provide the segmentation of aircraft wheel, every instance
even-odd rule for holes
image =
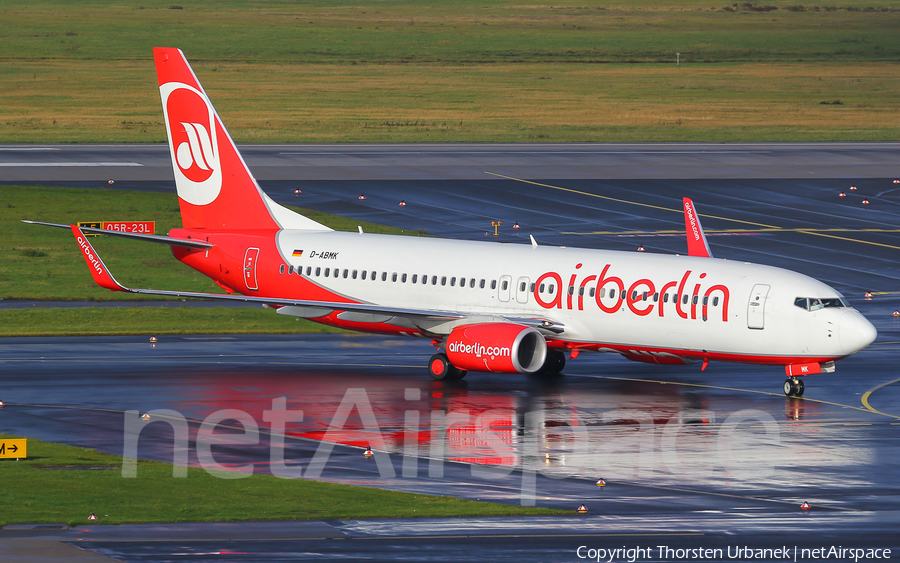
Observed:
[[[563,352],[556,350],[547,350],[547,357],[544,364],[538,372],[541,375],[549,375],[547,376],[557,375],[561,373],[565,366],[566,362],[565,354]]]
[[[795,392],[794,386],[791,380],[787,379],[784,383],[783,388],[784,394],[789,397],[793,396]]]
[[[448,379],[461,380],[465,378],[468,372],[464,370],[458,368],[452,367],[452,370]]]
[[[794,388],[794,395],[797,397],[802,397],[804,392],[805,386],[803,381],[801,380],[797,380],[795,385]]]
[[[432,356],[428,365],[430,374],[433,380],[440,381],[450,379],[454,371],[459,371],[451,365],[446,355],[442,353],[439,353]]]

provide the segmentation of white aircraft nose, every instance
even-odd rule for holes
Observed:
[[[852,354],[865,348],[871,344],[877,338],[877,331],[873,325],[861,314],[855,311],[848,311],[843,314],[839,320],[839,341],[844,352],[848,354]]]

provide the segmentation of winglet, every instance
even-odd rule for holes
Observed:
[[[115,280],[86,237],[77,225],[70,225],[72,231],[94,279],[97,284],[112,291],[129,291]]]
[[[683,202],[689,256],[706,257],[712,257],[700,220],[693,202],[690,198],[684,197]]]

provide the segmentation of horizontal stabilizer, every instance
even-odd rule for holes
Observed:
[[[215,245],[203,241],[179,239],[161,235],[155,235],[136,233],[123,232],[104,229],[85,227],[78,227],[82,233],[101,234],[141,240],[148,242],[167,244],[167,245],[197,249],[209,249]],[[56,224],[52,223],[23,220],[23,223],[70,229],[73,225]]]

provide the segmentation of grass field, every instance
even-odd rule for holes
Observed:
[[[7,0],[0,9],[5,25],[0,42],[4,60],[0,70],[0,143],[39,142],[161,142],[165,140],[150,48],[161,45],[182,47],[237,142],[665,141],[752,141],[895,140],[900,138],[900,41],[900,5],[882,0],[843,0],[821,6],[790,0],[738,3],[695,0],[617,3],[595,0],[560,6],[530,5],[504,0],[490,3],[418,1],[346,2],[193,2],[178,6],[169,1],[133,3]]]
[[[240,479],[224,479],[213,477],[204,470],[189,468],[187,478],[174,478],[171,464],[139,460],[136,478],[122,478],[122,458],[91,450],[28,439],[28,459],[17,461],[13,459],[0,460],[0,480],[3,484],[4,503],[0,516],[0,526],[9,523],[65,522],[71,525],[86,524],[91,513],[98,515],[100,524],[159,522],[379,518],[422,517],[460,517],[564,514],[563,511],[496,504],[348,486],[300,479],[281,479],[263,474]],[[14,437],[0,434],[0,439]]]

